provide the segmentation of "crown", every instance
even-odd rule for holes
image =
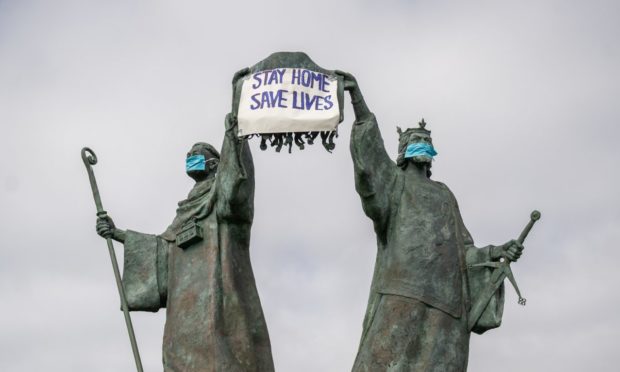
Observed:
[[[418,124],[419,126],[420,127],[411,129],[412,132],[421,133],[425,134],[430,135],[431,132],[425,128],[427,123],[425,121],[423,117],[419,123]]]
[[[420,122],[418,124],[419,128],[409,128],[407,129],[403,132],[400,127],[397,127],[397,131],[400,136],[407,135],[407,136],[411,134],[416,133],[424,134],[429,136],[431,135],[431,131],[430,131],[425,128],[427,124],[424,119],[423,117]]]

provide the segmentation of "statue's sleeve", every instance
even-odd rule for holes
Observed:
[[[498,289],[489,300],[482,313],[472,328],[473,332],[480,334],[500,326],[503,314],[504,301],[505,297],[504,284],[502,283]],[[462,219],[456,198],[452,195],[455,207],[456,222],[464,244],[465,250],[465,262],[467,266],[491,261],[490,252],[492,246],[488,246],[480,248],[475,247],[472,237],[465,226]],[[476,303],[489,284],[494,269],[484,266],[477,267],[468,267],[467,273],[470,301]]]
[[[254,167],[251,152],[247,139],[240,139],[234,134],[236,127],[227,128],[225,135],[220,157],[221,158],[217,173],[217,212],[218,218],[239,222],[244,222],[251,223],[253,216],[254,178]]]
[[[364,211],[374,222],[376,232],[381,235],[385,230],[389,214],[391,188],[393,187],[396,176],[396,167],[394,163],[389,157],[385,149],[384,144],[375,116],[371,114],[364,119],[355,122],[352,129],[350,147],[353,160],[356,190],[361,198]]]
[[[465,248],[465,261],[467,265],[470,265],[480,263],[487,262],[491,261],[490,254],[491,245],[479,248],[474,245],[474,242],[469,232],[465,226],[457,206],[458,223],[460,224],[460,229]]]
[[[129,310],[134,311],[148,311],[155,312],[166,307],[167,291],[167,280],[168,242],[157,236],[127,230],[124,245],[124,256],[123,279],[122,279]]]
[[[465,260],[467,265],[475,264],[485,262],[491,261],[490,254],[491,245],[480,248],[477,248],[474,244],[473,238],[464,224],[456,198],[449,190],[455,207],[455,214],[456,222],[459,226],[459,229],[465,249]]]

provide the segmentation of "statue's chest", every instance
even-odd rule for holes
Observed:
[[[399,210],[403,212],[402,215],[412,218],[433,220],[446,218],[450,213],[450,196],[446,189],[439,185],[428,182],[421,182],[419,183],[410,183],[404,185],[400,200]]]
[[[406,183],[401,194],[396,217],[399,233],[410,238],[415,237],[418,241],[427,243],[434,242],[439,244],[451,239],[454,233],[454,228],[451,197],[448,191],[439,185],[429,182],[421,182],[417,183]]]
[[[175,244],[170,253],[169,258],[169,271],[180,278],[185,278],[192,281],[199,282],[212,272],[217,260],[217,256],[219,248],[217,231],[218,227],[215,216],[209,215],[207,218],[189,223],[182,226],[177,233]]]

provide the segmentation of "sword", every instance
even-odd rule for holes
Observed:
[[[126,325],[129,335],[131,345],[136,366],[138,372],[143,372],[143,369],[135,336],[132,323],[127,304],[126,298],[116,257],[112,240],[109,236],[106,240],[111,260],[123,311]],[[101,218],[107,217],[107,213],[103,208],[96,180],[91,166],[97,164],[97,158],[94,152],[89,147],[84,147],[81,151],[81,156],[87,170],[88,175],[97,211],[97,216]]]
[[[498,262],[487,262],[468,266],[471,267],[478,267],[482,266],[494,268],[490,281],[487,286],[483,289],[478,298],[471,308],[468,319],[468,329],[471,331],[491,299],[506,277],[513,286],[519,298],[518,304],[525,306],[526,300],[522,296],[515,279],[510,266],[511,261],[507,259],[502,259]],[[530,216],[530,220],[521,233],[517,241],[522,244],[536,221],[540,219],[541,215],[540,211],[534,210]]]

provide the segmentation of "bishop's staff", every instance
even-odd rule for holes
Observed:
[[[128,332],[136,366],[138,372],[143,372],[143,369],[136,340],[129,312],[125,294],[122,284],[121,277],[111,237],[107,237],[106,240],[113,268],[122,308]],[[97,158],[94,152],[89,147],[84,147],[81,151],[81,156],[87,170],[92,191],[97,211],[97,217],[102,218],[107,217],[107,213],[103,208],[98,188],[92,167],[92,165],[97,164]]]

